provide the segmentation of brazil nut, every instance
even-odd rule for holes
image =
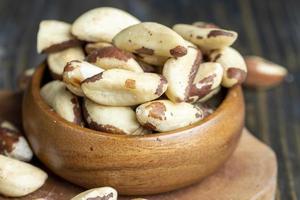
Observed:
[[[118,194],[116,190],[114,188],[110,187],[102,187],[100,188],[96,188],[88,190],[77,195],[70,200],[117,200]]]

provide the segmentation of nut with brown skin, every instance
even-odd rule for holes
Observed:
[[[140,125],[137,120],[135,113],[132,108],[128,107],[117,107],[100,105],[93,102],[85,98],[83,105],[83,111],[85,120],[89,128],[100,131],[105,132],[116,134],[133,135],[142,135],[143,131],[144,130],[140,130]]]
[[[114,188],[110,187],[99,187],[101,188],[96,188],[88,190],[77,195],[70,200],[117,200],[118,194],[116,190]]]
[[[126,70],[118,69],[112,69],[103,72],[99,74],[87,79],[82,82],[81,87],[86,97],[93,101],[102,105],[117,106],[127,106],[138,105],[138,104],[153,100],[161,96],[166,90],[168,85],[166,79],[162,76],[157,74],[151,73],[143,73],[134,72]]]
[[[122,10],[116,8],[106,7],[101,7],[99,8],[95,8],[84,13],[75,20],[72,26],[71,30],[73,35],[74,35],[81,40],[92,42],[111,42],[113,37],[122,30],[127,27],[141,22],[138,19],[126,12]]]
[[[287,71],[284,67],[279,65],[260,57],[256,56],[246,56],[245,59],[248,71],[248,75],[244,84],[245,85],[250,87],[261,88],[266,88],[273,87],[280,84],[284,79],[286,76],[288,72]]]
[[[100,73],[104,71],[103,69],[97,66],[96,66],[84,61],[74,60],[72,61],[67,63],[67,64],[64,69],[63,76],[63,80],[65,83],[67,88],[73,93],[78,96],[84,96],[84,95],[81,89],[81,82],[86,79]]]
[[[3,121],[1,122],[0,123],[0,154],[2,154],[9,157],[23,161],[28,162],[32,159],[33,155],[33,153],[28,143],[25,138],[20,132],[14,125],[7,121]]]
[[[179,57],[184,56],[187,52],[187,46],[183,38],[171,29],[163,25],[157,23],[151,22],[144,22],[139,24],[131,26],[123,30],[116,35],[113,39],[113,44],[118,47],[127,51],[139,54],[153,55],[157,56],[170,57]]]
[[[138,120],[142,126],[147,129],[162,132],[174,130],[182,127],[190,125],[204,118],[204,111],[199,107],[197,105],[193,105],[189,103],[184,102],[180,103],[174,103],[168,100],[157,100],[143,104],[142,104],[136,108],[136,115]]]
[[[37,49],[38,53],[51,53],[60,51],[68,48],[71,47],[77,46],[81,44],[81,42],[71,35],[71,24],[69,24],[65,22],[54,20],[42,20],[39,26],[39,30],[37,36]]]
[[[221,88],[221,86],[220,86],[216,87],[216,88],[212,90],[207,94],[203,97],[196,102],[198,102],[202,103],[207,101],[217,94],[218,93],[220,92]]]
[[[104,47],[100,49],[94,51],[87,56],[86,59],[89,62],[104,69],[111,69],[116,68],[123,69],[136,72],[143,72],[143,70],[135,59],[133,54],[125,51],[113,46],[109,46],[111,47]]]
[[[45,182],[48,176],[45,172],[38,168],[30,164],[17,160],[1,155],[0,156],[0,194],[9,197],[21,197],[29,194],[35,191],[41,187]]]
[[[84,60],[85,56],[83,51],[81,47],[75,47],[73,48],[69,48],[65,50],[59,52],[53,53],[48,55],[47,60],[48,66],[52,76],[54,79],[58,79],[61,80],[64,69],[67,63],[73,60]]]
[[[56,113],[66,120],[82,126],[83,124],[81,113],[80,105],[79,102],[78,97],[73,94],[67,90],[66,86],[63,82],[56,80],[57,81],[52,81],[48,83],[42,87],[40,93],[45,102],[51,107],[53,108]]]
[[[245,62],[243,58],[238,51],[230,47],[228,47],[221,50],[213,50],[209,55],[209,60],[212,62],[216,62],[221,64],[224,70],[222,81],[222,86],[229,88],[233,86],[238,84],[242,84],[245,80],[247,76],[247,68]]]
[[[29,68],[22,72],[18,78],[18,88],[21,90],[25,90],[28,86],[31,80],[33,73],[34,75],[35,69],[36,68]]]
[[[178,58],[172,58],[168,59],[164,66],[162,75],[163,74],[168,81],[168,88],[166,94],[169,99],[174,102],[182,102],[188,100],[190,87],[194,79],[199,67],[202,60],[202,54],[200,50],[196,48],[192,47],[188,47],[188,50],[186,55],[182,57]]]
[[[203,28],[192,25],[184,24],[177,24],[173,26],[173,30],[177,32],[179,34],[185,39],[197,45],[202,51],[207,52],[210,50],[217,49],[222,49],[226,47],[231,46],[237,38],[238,34],[236,32],[217,28]]]
[[[188,96],[188,102],[195,102],[198,100],[203,98],[211,92],[211,91],[220,86],[222,80],[223,74],[223,68],[219,63],[211,62],[206,62],[201,64],[189,89]]]
[[[85,52],[88,54],[92,53],[94,50],[98,50],[103,48],[105,47],[109,47],[114,46],[110,43],[106,42],[96,42],[94,43],[90,43],[86,44],[85,48]]]

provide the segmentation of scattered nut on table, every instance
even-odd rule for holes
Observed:
[[[0,123],[0,154],[2,154],[9,157],[23,161],[29,162],[32,158],[33,157],[33,153],[26,139],[25,138],[17,128],[11,123],[7,121],[3,121],[1,122]]]
[[[96,188],[88,190],[77,195],[70,200],[117,200],[118,194],[116,190],[114,188],[110,187],[99,187],[101,188]]]
[[[1,155],[0,156],[0,194],[9,197],[19,197],[24,196],[33,192],[40,188],[45,182],[48,176],[45,172],[38,168],[30,164]]]
[[[272,62],[260,57],[256,56],[246,56],[245,59],[248,71],[248,75],[244,84],[245,85],[250,87],[261,88],[267,88],[275,86],[281,83],[284,79],[288,73],[286,69],[284,67]]]

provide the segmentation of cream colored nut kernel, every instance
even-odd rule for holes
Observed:
[[[0,194],[9,197],[19,197],[24,196],[33,192],[40,188],[45,182],[47,178],[47,174],[40,169],[34,166],[24,162],[0,155]]]
[[[187,46],[184,39],[179,35],[171,29],[163,25],[157,23],[151,22],[144,22],[139,24],[131,26],[123,30],[116,35],[113,39],[113,44],[119,48],[123,49],[127,51],[139,54],[143,54],[160,56],[167,57],[179,57],[184,56],[187,52]]]
[[[47,60],[48,66],[51,73],[54,79],[61,79],[65,65],[69,62],[73,60],[84,60],[85,56],[83,51],[81,47],[76,47],[72,48],[69,48],[65,50],[59,52],[53,53],[48,55]]]
[[[87,61],[104,69],[111,69],[116,68],[123,69],[136,72],[143,72],[143,70],[138,63],[134,58],[133,54],[130,53],[113,46],[109,46],[111,47],[105,47],[92,52],[88,55],[86,59]]]
[[[201,28],[221,28],[216,25],[212,23],[201,21],[197,21],[195,22],[191,25]]]
[[[272,62],[260,57],[256,56],[248,56],[244,58],[247,66],[248,72],[248,74],[245,83],[245,85],[253,87],[263,88],[276,86],[277,85],[281,83],[284,79],[288,72],[287,71],[284,67]]]
[[[207,101],[220,92],[221,88],[221,86],[218,86],[218,87],[212,90],[207,94],[203,97],[196,102],[198,102],[203,103]]]
[[[159,97],[166,91],[167,87],[167,80],[162,76],[157,74],[151,73],[141,73],[120,69],[112,69],[103,72],[99,74],[87,79],[82,82],[81,87],[86,97],[95,102],[103,105],[118,106],[128,106],[137,105],[145,102],[150,101]]]
[[[67,48],[74,46],[80,45],[80,41],[78,40],[73,36],[72,36],[70,31],[71,29],[71,25],[65,22],[54,20],[44,20],[40,23],[37,38],[37,49],[38,53],[48,53],[60,51]]]
[[[31,160],[33,156],[33,153],[28,143],[25,138],[20,132],[14,125],[7,121],[2,121],[0,124],[0,154],[23,161],[27,162]]]
[[[130,135],[136,131],[140,126],[136,118],[135,113],[131,107],[123,107],[119,106],[117,107],[100,105],[93,102],[85,98],[83,105],[83,110],[84,116],[89,128],[100,131],[116,134],[121,134]]]
[[[141,22],[138,19],[126,12],[122,10],[116,8],[106,7],[99,7],[101,8],[96,8],[88,11],[84,13],[74,21],[73,25],[71,30],[73,35],[80,39],[85,41],[96,42],[101,42],[99,41],[107,42],[111,42],[113,37],[123,29],[127,27]]]
[[[163,66],[164,64],[168,59],[168,57],[158,56],[153,55],[141,54],[137,54],[137,59],[142,61],[148,64],[156,66]]]
[[[18,88],[21,90],[25,90],[29,84],[31,80],[33,73],[34,75],[35,69],[36,68],[29,68],[22,72],[18,78]]]
[[[191,25],[185,24],[177,24],[173,26],[173,30],[177,32],[179,34],[185,39],[195,44],[200,47],[200,49],[204,51],[208,51],[214,49],[221,49],[232,45],[237,38],[238,34],[236,32],[222,29],[214,28],[202,28]]]
[[[157,100],[143,104],[142,104],[136,108],[136,112],[137,118],[141,125],[145,128],[151,130],[162,132],[174,130],[183,127],[190,125],[204,118],[204,114],[200,107],[184,102],[178,103],[174,103],[168,100]]]
[[[201,63],[197,71],[194,79],[189,89],[188,100],[188,102],[194,102],[204,97],[210,93],[213,90],[219,86],[220,86],[222,80],[223,74],[223,67],[218,63],[211,62]]]
[[[67,88],[73,93],[78,96],[84,96],[84,95],[81,89],[81,82],[86,79],[100,73],[104,71],[103,69],[97,66],[96,66],[84,61],[75,60],[68,62],[64,69],[63,76],[63,80],[65,83]]]
[[[117,200],[118,195],[116,190],[114,188],[108,187],[102,187],[100,188],[96,188],[88,190],[79,194],[71,199],[72,200]]]
[[[110,43],[106,42],[97,42],[93,43],[88,43],[85,47],[85,51],[88,55],[89,54],[95,50],[97,50],[101,49],[105,47],[109,47],[114,46]]]
[[[224,70],[222,81],[221,85],[228,88],[242,83],[245,81],[247,74],[247,70],[245,62],[243,58],[238,51],[230,47],[228,47],[221,50],[213,50],[209,55],[209,60],[212,62],[216,62],[221,64]]]
[[[54,109],[55,112],[63,118],[70,122],[72,122],[79,125],[82,125],[82,120],[81,111],[78,99],[77,97],[67,90],[66,86],[63,82],[56,80],[57,81],[52,81],[48,83],[42,87],[40,93],[42,97],[47,104]]]
[[[162,74],[165,76],[168,82],[168,88],[166,94],[169,99],[174,102],[180,102],[188,100],[189,92],[190,87],[194,79],[200,64],[202,60],[202,54],[200,50],[192,47],[188,47],[188,50],[186,55],[182,57],[178,58],[172,58],[168,59],[164,66]]]

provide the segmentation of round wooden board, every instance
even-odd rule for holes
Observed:
[[[244,129],[241,140],[237,149],[227,163],[213,175],[201,182],[192,186],[175,191],[158,195],[144,197],[150,200],[238,200],[274,200],[277,177],[277,166],[276,157],[273,151],[250,134],[248,130]],[[69,199],[84,190],[69,183],[48,172],[49,177],[45,185],[37,191],[23,198],[8,198],[0,197],[0,200],[10,199],[31,200],[37,199],[52,200],[65,200]],[[20,113],[21,97],[20,93],[14,93],[7,91],[2,91],[0,94],[0,119],[8,119],[20,125]],[[120,197],[119,200],[126,200],[132,198],[126,197]],[[34,160],[34,164],[43,167],[38,161]]]

